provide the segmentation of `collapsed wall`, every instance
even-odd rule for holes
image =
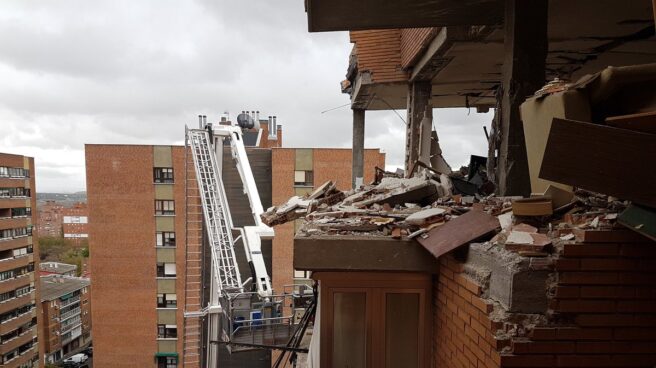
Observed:
[[[489,243],[473,244],[441,258],[439,275],[434,278],[433,303],[433,360],[436,367],[653,367],[656,362],[656,244],[648,239],[623,230],[591,231],[584,241],[566,241],[555,246],[551,256],[527,257],[495,247]]]

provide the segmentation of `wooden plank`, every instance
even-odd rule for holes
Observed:
[[[539,177],[561,183],[575,186],[643,204],[656,208],[656,159],[656,135],[576,121],[554,118],[547,143]]]
[[[512,202],[512,206],[513,214],[520,216],[536,216],[551,215],[553,212],[551,199],[547,198],[543,196],[534,197],[516,200]]]
[[[647,112],[620,116],[608,117],[605,121],[607,125],[619,128],[653,134],[656,134],[656,110],[651,112]]]
[[[656,241],[656,210],[632,204],[623,212],[622,212],[618,218],[618,222],[630,229],[655,241]]]
[[[458,247],[480,239],[485,236],[492,233],[501,226],[497,218],[479,210],[471,210],[465,214],[454,219],[439,227],[433,229],[417,238],[417,241],[436,258]]]
[[[314,236],[312,237],[295,237],[294,242],[293,263],[295,269],[301,270],[324,271],[395,271],[438,272],[438,263],[422,247],[413,240],[399,240],[383,237],[325,236]]]
[[[501,24],[503,17],[503,2],[499,0],[397,0],[393,1],[385,0],[306,0],[306,7],[309,31],[313,32],[409,28],[462,25],[492,25]]]

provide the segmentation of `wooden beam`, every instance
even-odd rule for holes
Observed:
[[[306,0],[306,7],[309,31],[313,32],[405,28],[431,27],[461,25],[489,25],[500,24],[503,19],[503,0],[345,0]]]
[[[504,38],[505,54],[503,69],[503,89],[500,126],[501,138],[499,157],[497,172],[499,194],[506,196],[511,195],[529,196],[531,191],[525,143],[522,123],[520,119],[519,107],[527,98],[544,85],[545,79],[545,68],[548,45],[547,25],[548,21],[548,0],[506,0],[505,19],[505,34]]]
[[[656,196],[653,191],[656,186],[656,134],[649,134],[594,124],[554,118],[551,128],[539,176],[544,179],[575,186],[653,207],[656,207]]]

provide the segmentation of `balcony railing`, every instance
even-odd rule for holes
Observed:
[[[61,302],[60,309],[70,305],[76,303],[80,301],[80,296],[78,295],[65,300]]]
[[[81,310],[79,307],[74,309],[60,314],[60,322],[62,322],[76,315],[79,315]]]

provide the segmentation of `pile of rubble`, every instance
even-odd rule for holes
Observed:
[[[382,177],[377,184],[368,185],[346,192],[340,191],[332,181],[326,182],[310,194],[292,197],[282,205],[269,208],[262,216],[263,222],[271,227],[298,219],[305,219],[296,235],[302,237],[340,235],[401,238],[408,239],[415,238],[428,249],[438,247],[449,249],[474,241],[487,241],[523,255],[534,256],[546,255],[552,248],[555,242],[574,240],[578,230],[615,228],[618,213],[629,204],[611,197],[581,190],[571,192],[551,186],[544,194],[528,198],[454,194],[457,190],[448,176],[425,174],[411,178],[400,178],[393,175]],[[451,244],[441,245],[445,237],[450,239]],[[462,221],[443,226],[460,217]],[[475,231],[478,223],[481,231]],[[475,216],[469,212],[482,213]],[[436,253],[443,254],[444,249]]]

